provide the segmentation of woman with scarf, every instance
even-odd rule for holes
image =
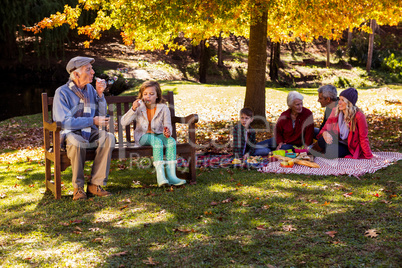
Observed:
[[[364,114],[356,105],[358,98],[358,91],[354,88],[349,88],[341,92],[339,99],[338,105],[332,112],[326,123],[318,135],[318,144],[324,155],[319,155],[329,159],[338,158],[370,159],[373,157],[368,138],[368,125]]]

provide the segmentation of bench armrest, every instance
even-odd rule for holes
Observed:
[[[196,143],[195,123],[197,123],[199,119],[198,116],[198,114],[191,114],[185,117],[179,117],[175,116],[172,121],[173,124],[178,123],[182,124],[186,124],[188,125],[189,143],[193,145],[197,144]]]
[[[43,121],[43,127],[44,129],[49,131],[60,132],[61,130],[61,122],[54,122],[50,123],[45,121]]]
[[[43,121],[44,137],[44,146],[46,151],[50,152],[51,150],[51,144],[53,144],[53,151],[58,152],[59,155],[60,150],[54,150],[54,148],[60,148],[60,140],[61,122],[52,122],[52,123],[45,121]],[[51,142],[51,139],[50,132],[53,132],[53,142]]]

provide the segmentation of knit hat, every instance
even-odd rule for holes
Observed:
[[[66,69],[69,74],[74,71],[81,67],[91,63],[91,64],[95,62],[95,59],[87,57],[78,56],[73,58],[67,63]]]
[[[356,89],[354,88],[349,88],[341,92],[339,96],[342,96],[352,103],[354,105],[355,105],[358,99],[358,93]]]

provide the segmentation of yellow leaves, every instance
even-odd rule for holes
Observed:
[[[329,201],[325,201],[323,205],[322,203],[321,206],[326,206],[330,205],[330,202]]]
[[[84,41],[83,43],[85,48],[89,48],[92,41],[92,40],[88,41]]]

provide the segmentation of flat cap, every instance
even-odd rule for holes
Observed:
[[[72,58],[68,63],[66,67],[66,69],[69,74],[79,68],[88,64],[91,64],[95,62],[95,59],[88,57],[77,56],[77,57]]]

